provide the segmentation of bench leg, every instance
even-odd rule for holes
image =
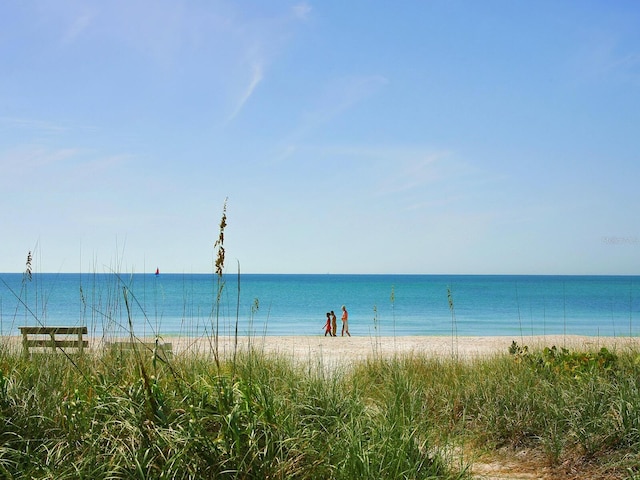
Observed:
[[[25,333],[23,333],[22,346],[23,344],[23,353],[25,357],[28,357],[29,353],[29,350],[27,334]]]

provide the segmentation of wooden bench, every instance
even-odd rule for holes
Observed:
[[[28,355],[30,347],[45,348],[50,348],[54,352],[58,349],[71,348],[75,349],[82,354],[84,349],[88,347],[88,341],[83,339],[83,335],[87,335],[87,327],[63,327],[59,326],[51,327],[44,327],[40,326],[30,327],[19,327],[22,337],[22,342],[24,354]],[[34,336],[38,338],[31,338]]]
[[[107,342],[106,347],[121,355],[128,352],[133,352],[135,348],[145,355],[152,354],[155,350],[158,357],[166,361],[171,358],[173,354],[172,345],[171,343],[158,343],[156,347],[156,342],[128,341],[118,341],[114,342]]]

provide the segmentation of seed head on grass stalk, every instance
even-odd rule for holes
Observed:
[[[217,249],[217,253],[215,263],[215,272],[218,277],[222,277],[224,266],[225,259],[224,238],[224,229],[227,227],[226,216],[227,201],[226,198],[223,207],[223,212],[219,227],[219,235],[217,239],[214,244],[214,249]]]
[[[26,292],[27,286],[27,282],[32,282],[32,254],[29,250],[27,256],[25,272],[23,273],[22,284],[22,289]],[[25,319],[26,317],[26,312],[27,306],[25,301]],[[22,296],[22,291],[21,294]]]
[[[24,279],[30,281],[32,280],[32,255],[31,251],[29,251],[27,256],[26,265],[26,269],[24,275]]]
[[[219,316],[222,291],[224,286],[223,277],[224,264],[225,260],[224,237],[224,230],[227,225],[226,217],[227,199],[225,199],[222,216],[219,227],[219,233],[218,238],[214,243],[214,247],[217,251],[214,269],[218,279],[218,285],[216,297],[215,312],[215,319],[216,321],[214,335],[214,347],[213,352],[216,365],[220,370],[219,351]]]

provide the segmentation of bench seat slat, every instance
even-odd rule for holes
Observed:
[[[53,342],[49,339],[30,339],[25,342],[28,347],[51,347]],[[80,347],[80,343],[76,340],[55,340],[54,342],[56,347]],[[82,344],[83,349],[88,347],[88,341],[83,339]]]

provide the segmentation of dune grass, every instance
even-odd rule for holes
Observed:
[[[388,478],[469,478],[468,463],[455,449],[480,453],[498,449],[532,449],[543,455],[543,464],[554,468],[597,469],[611,478],[635,478],[640,444],[640,357],[637,352],[582,353],[553,350],[504,355],[471,361],[427,358],[410,355],[389,358],[375,357],[352,368],[328,375],[321,365],[304,365],[256,351],[239,352],[234,360],[220,359],[220,365],[205,355],[176,357],[166,363],[151,355],[106,351],[75,358],[75,365],[60,354],[33,354],[29,359],[5,345],[0,350],[0,478],[151,478],[156,479],[239,478]]]
[[[504,450],[509,451],[534,451],[540,465],[554,469],[559,474],[554,478],[564,478],[560,473],[564,468],[583,473],[582,478],[589,478],[587,472],[606,472],[605,478],[639,478],[640,457],[638,453],[640,445],[640,353],[635,351],[613,353],[603,349],[597,352],[573,352],[553,347],[536,352],[527,351],[464,362],[448,359],[430,359],[412,356],[378,359],[359,366],[353,376],[353,382],[359,385],[363,398],[367,398],[388,415],[398,418],[427,432],[432,445],[457,445],[478,455]]]
[[[302,369],[279,358],[267,358],[255,352],[237,355],[236,365],[222,362],[219,369],[215,362],[203,357],[176,358],[168,364],[130,354],[105,353],[76,359],[77,368],[61,355],[50,354],[34,355],[28,360],[4,347],[0,353],[0,408],[3,420],[0,470],[5,478],[389,478],[458,478],[430,448],[426,429],[416,436],[416,427],[401,407],[389,412],[364,400],[361,390],[345,376],[325,377],[321,369]]]

